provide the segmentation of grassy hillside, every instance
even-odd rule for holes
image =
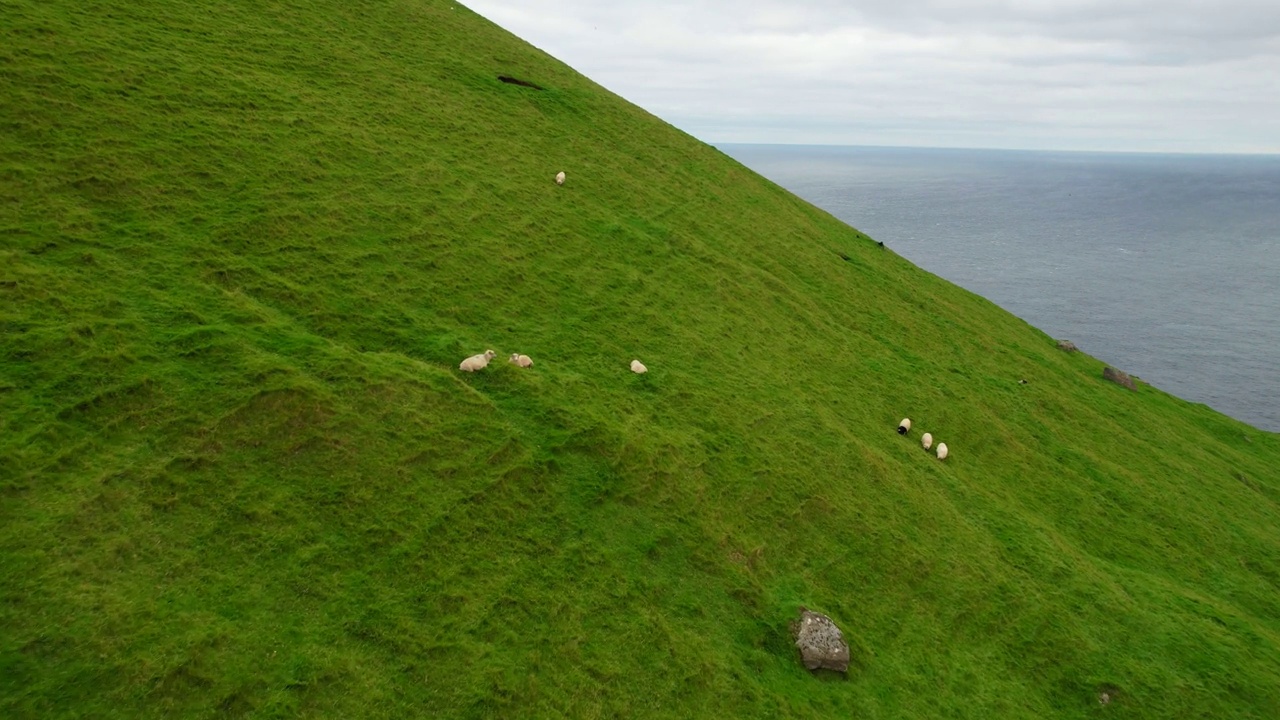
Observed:
[[[1280,702],[1280,448],[1278,438],[1141,384],[1135,393],[1103,381],[1098,360],[1056,350],[1052,339],[993,305],[928,273],[455,4],[433,0],[0,0],[0,717],[643,717],[1272,718]],[[802,669],[785,628],[800,604],[832,615],[854,646],[848,678]],[[459,373],[458,361],[492,347],[500,359],[476,375]],[[945,463],[920,450],[923,430],[951,446]],[[535,358],[527,371],[502,362],[515,350]],[[908,439],[893,432],[902,416],[916,421]],[[498,82],[499,74],[525,79],[543,90]]]

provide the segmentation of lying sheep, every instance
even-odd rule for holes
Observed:
[[[533,362],[529,356],[513,353],[510,357],[509,362],[523,368],[532,367]]]
[[[489,362],[496,354],[491,348],[483,354],[472,356],[465,359],[460,363],[459,369],[466,372],[473,372],[485,368]]]
[[[565,182],[566,176],[565,172],[561,171],[555,177],[555,181],[557,185],[563,185]]]
[[[948,446],[944,443],[939,443],[937,449],[936,453],[939,460],[945,460],[948,455]]]
[[[931,434],[926,432],[922,437],[922,443],[923,449],[927,451],[931,448],[933,442],[933,438]]]
[[[643,364],[637,359],[636,359],[631,362],[630,367],[631,371],[638,374],[642,374],[647,372],[647,367]]]
[[[909,418],[904,418],[900,423],[897,429],[898,433],[903,435],[907,434],[910,430],[911,426],[911,422]]]

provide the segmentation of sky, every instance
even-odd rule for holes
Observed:
[[[1280,153],[1280,0],[643,0],[471,0],[465,5],[571,66],[612,91],[706,142],[916,146],[1167,152]]]

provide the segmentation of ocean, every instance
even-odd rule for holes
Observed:
[[[917,265],[985,297],[1056,338],[1074,341],[1082,350],[1161,389],[1271,431],[1280,429],[1280,156],[1177,155],[769,145],[719,145],[721,151],[874,238]]]

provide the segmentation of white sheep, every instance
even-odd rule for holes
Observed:
[[[945,460],[948,455],[948,446],[944,443],[939,443],[937,450],[937,458],[940,460]]]
[[[566,176],[565,172],[561,171],[555,177],[555,181],[557,185],[563,185],[565,182]]]
[[[469,357],[463,360],[459,365],[460,370],[468,372],[474,372],[482,369],[486,367],[491,359],[497,354],[491,349],[482,354]]]
[[[931,448],[933,442],[933,438],[931,434],[926,432],[922,437],[922,443],[923,449],[927,451]]]
[[[513,353],[510,358],[509,362],[523,368],[532,367],[533,362],[529,356]]]
[[[910,430],[911,426],[911,422],[909,418],[904,418],[899,424],[897,431],[898,433],[903,435],[907,434]]]
[[[647,367],[643,364],[637,359],[636,359],[631,362],[630,367],[631,371],[638,374],[642,374],[647,372]]]

